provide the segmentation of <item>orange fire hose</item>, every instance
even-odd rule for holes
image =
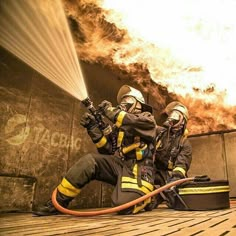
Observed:
[[[114,213],[125,209],[137,204],[153,196],[158,194],[163,191],[172,187],[183,183],[189,181],[193,181],[194,179],[194,177],[190,177],[192,178],[186,178],[175,181],[167,184],[155,190],[148,194],[129,202],[119,206],[107,209],[97,211],[93,211],[81,212],[68,209],[67,209],[63,207],[57,202],[56,197],[57,192],[57,188],[53,191],[52,198],[52,202],[56,209],[61,212],[65,214],[67,214],[75,216],[95,216],[99,215],[108,214]]]

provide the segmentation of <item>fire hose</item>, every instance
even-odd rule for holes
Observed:
[[[52,202],[56,209],[62,213],[71,215],[76,216],[84,217],[85,216],[94,216],[108,214],[114,213],[125,209],[137,204],[153,196],[158,194],[163,191],[168,189],[174,186],[176,186],[188,181],[193,181],[194,179],[194,177],[189,177],[191,178],[186,178],[178,180],[175,181],[167,184],[141,197],[129,202],[122,205],[107,209],[95,211],[90,211],[82,212],[68,209],[63,207],[57,202],[56,197],[57,192],[57,188],[53,191],[52,198]]]

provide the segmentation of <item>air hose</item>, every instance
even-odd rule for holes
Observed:
[[[153,191],[148,194],[129,202],[119,206],[107,209],[95,211],[91,211],[83,212],[71,210],[63,207],[57,202],[56,197],[57,192],[57,188],[53,191],[52,198],[52,202],[56,209],[62,213],[71,215],[76,216],[84,217],[85,216],[94,216],[108,214],[114,213],[125,209],[137,204],[155,195],[159,194],[159,193],[172,187],[183,183],[189,181],[193,181],[194,179],[194,177],[189,177],[191,178],[186,178],[177,180],[173,182],[167,184]]]

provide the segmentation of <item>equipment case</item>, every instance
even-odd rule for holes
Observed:
[[[174,209],[179,210],[212,210],[228,208],[230,207],[229,194],[230,189],[229,186],[229,182],[226,180],[209,180],[211,181],[196,182],[192,181],[184,183],[176,187],[176,193],[175,200]]]

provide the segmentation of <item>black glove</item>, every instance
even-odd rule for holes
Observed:
[[[101,110],[102,110],[104,115],[111,121],[114,123],[115,123],[115,119],[117,115],[121,110],[119,107],[113,107],[111,102],[105,100],[100,104],[98,106],[100,111]]]
[[[167,183],[170,183],[178,180],[184,178],[184,175],[179,171],[172,171],[171,175],[167,178]]]
[[[98,104],[99,110],[101,110],[105,113],[108,108],[112,107],[112,103],[106,100],[102,101],[99,105]]]
[[[86,112],[82,117],[80,121],[80,125],[81,125],[86,128],[88,129],[86,130],[90,130],[94,127],[98,125],[96,121],[94,116],[91,114]]]

